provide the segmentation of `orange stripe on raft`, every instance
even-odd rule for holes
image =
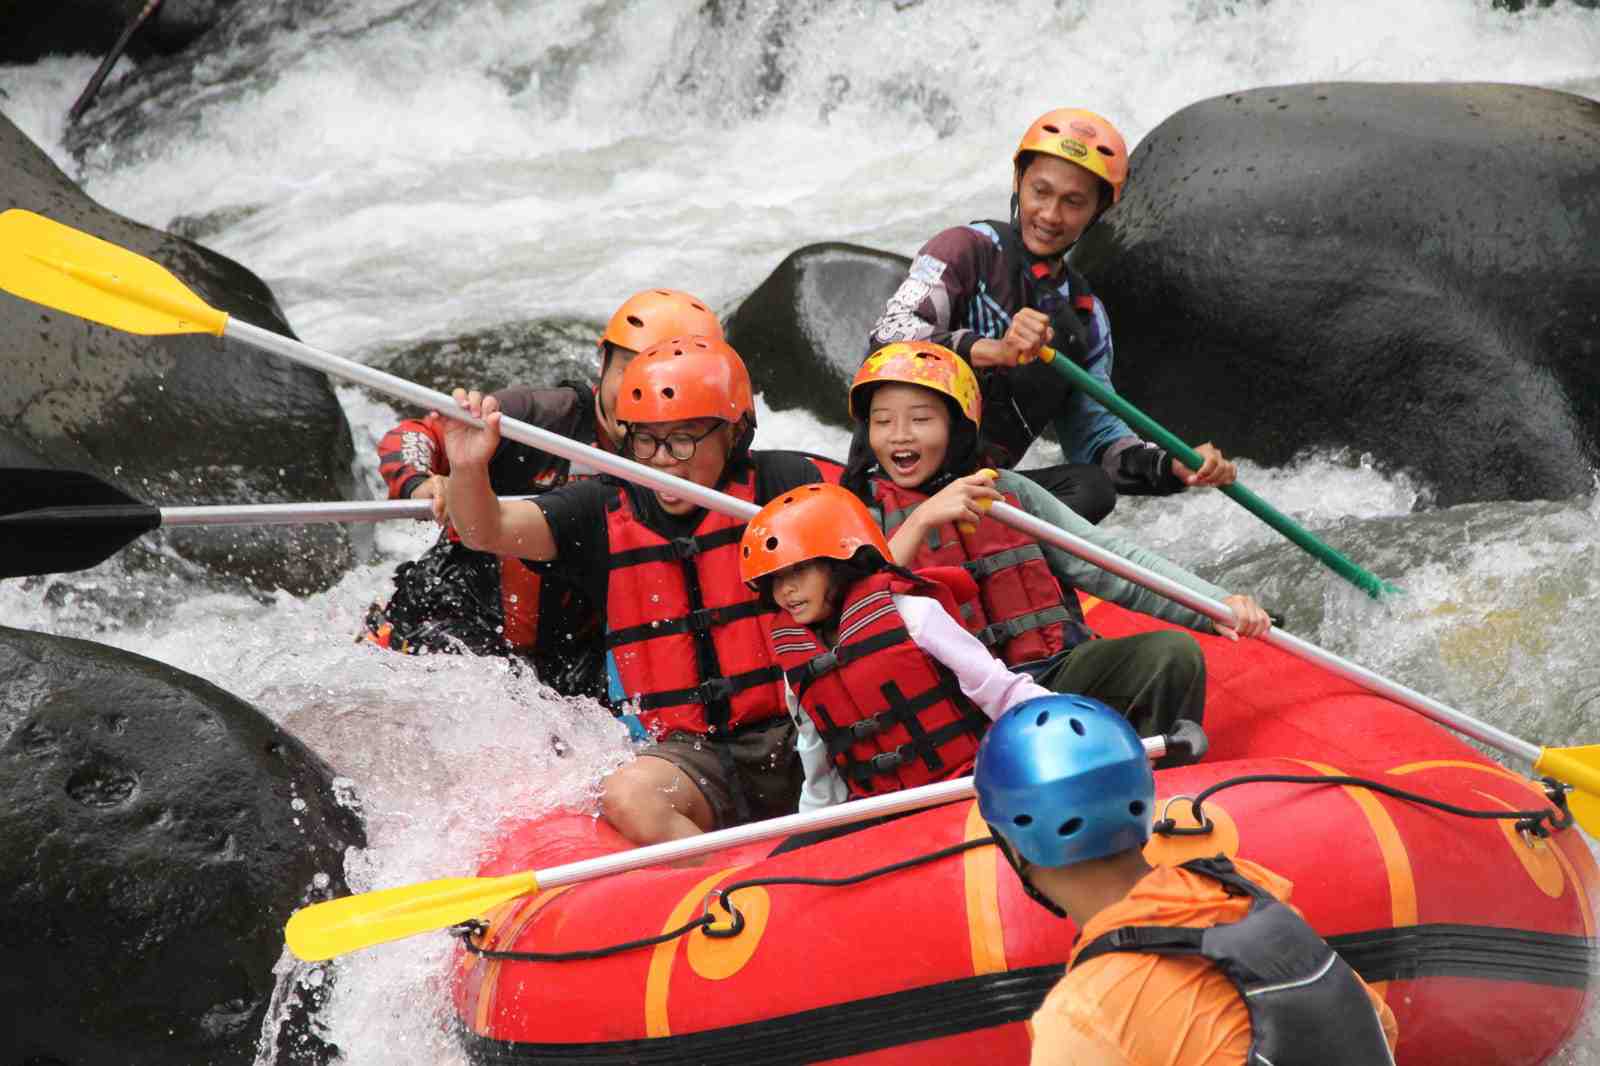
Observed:
[[[1362,811],[1374,834],[1384,860],[1391,896],[1391,921],[1394,928],[1416,925],[1418,918],[1418,904],[1414,877],[1408,851],[1396,825],[1387,811],[1369,790],[1352,786],[1341,786]],[[1301,759],[1290,759],[1327,776],[1348,776],[1345,771],[1329,765]]]
[[[1524,786],[1542,799],[1546,798],[1543,789],[1529,778],[1494,764],[1474,762],[1466,760],[1432,760],[1405,764],[1389,769],[1388,774],[1404,775],[1436,768],[1457,768],[1492,773]]]
[[[523,898],[504,905],[500,908],[510,916],[503,922],[496,923],[491,917],[489,929],[483,937],[483,947],[490,950],[502,950],[513,945],[539,911],[552,900],[573,886],[567,885],[542,892],[531,898]],[[497,997],[502,960],[480,960],[485,966],[473,1020],[474,1031],[478,1036],[490,1037],[491,1016]]]
[[[1102,598],[1089,595],[1080,591],[1078,593],[1081,610],[1086,617],[1097,607],[1105,601]]]
[[[647,1038],[671,1036],[668,1002],[672,973],[681,938],[674,938],[653,947],[645,992],[645,1028]],[[707,894],[722,881],[731,875],[746,868],[747,864],[725,869],[706,877],[681,898],[670,914],[662,929],[663,934],[688,922],[696,911],[703,909]]]
[[[974,976],[1008,970],[1005,956],[1003,932],[998,901],[998,848],[992,846],[969,849],[963,855],[965,898]],[[965,828],[965,840],[983,839],[991,834],[989,828],[981,816],[977,803],[973,802],[970,806]]]

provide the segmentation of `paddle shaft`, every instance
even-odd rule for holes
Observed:
[[[661,864],[693,858],[755,842],[801,832],[814,832],[970,798],[974,795],[973,777],[965,777],[838,804],[815,811],[793,814],[686,838],[535,871],[534,877],[542,890],[599,878]],[[1142,740],[1148,758],[1154,760],[1166,755],[1166,737],[1151,737]]]
[[[760,508],[649,466],[582,443],[518,420],[503,416],[500,429],[503,437],[650,488],[692,501],[699,506],[745,520],[754,516]],[[443,416],[481,428],[483,423],[460,407],[451,396],[342,357],[337,356],[229,316],[223,335],[333,376],[439,412]]]
[[[375,522],[407,518],[427,519],[432,517],[432,502],[424,498],[388,501],[297,503],[224,506],[187,506],[158,508],[162,526],[224,525],[285,525],[290,524]],[[508,501],[526,497],[500,497]]]
[[[1531,763],[1538,759],[1543,749],[1278,629],[1271,629],[1261,639],[1274,646],[1319,665],[1352,682],[1409,707],[1430,718],[1498,750]],[[513,419],[502,418],[501,431],[508,438],[578,462],[584,462],[604,472],[695,502],[700,506],[748,521],[760,508],[717,491]],[[229,317],[224,335],[342,378],[412,402],[473,425],[482,425],[446,395]],[[1231,628],[1237,622],[1230,608],[1179,583],[1129,561],[1005,503],[995,503],[988,512],[991,517],[1171,599]]]
[[[1429,697],[1274,627],[1258,639],[1324,668],[1363,687],[1405,705],[1434,720],[1501,751],[1533,763],[1544,749],[1453,709]],[[1141,566],[1003,502],[995,502],[988,511],[989,516],[1040,541],[1051,544],[1119,576],[1143,586],[1231,628],[1238,623],[1232,610],[1226,605],[1169,578]]]
[[[1364,569],[1318,538],[1243,485],[1235,483],[1219,486],[1221,491],[1338,574],[1375,598],[1398,590]],[[1205,459],[1180,439],[1070,359],[1047,347],[1041,351],[1041,358],[1069,380],[1075,387],[1088,394],[1151,439],[1192,470],[1199,470]]]

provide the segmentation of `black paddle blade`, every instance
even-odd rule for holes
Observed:
[[[161,525],[160,510],[134,499],[109,483],[79,471],[25,468],[0,469],[0,578],[77,571],[97,565],[139,536]]]

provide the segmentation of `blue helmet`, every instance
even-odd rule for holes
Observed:
[[[1021,702],[1001,716],[984,736],[976,758],[974,775],[980,813],[993,830],[1022,858],[1039,866],[1060,867],[1140,847],[1150,838],[1155,794],[1154,775],[1139,736],[1120,714],[1095,699],[1077,695],[1054,695]]]

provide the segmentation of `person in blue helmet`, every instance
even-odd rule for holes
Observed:
[[[1153,869],[1141,851],[1151,834],[1155,796],[1154,775],[1139,737],[1121,715],[1087,696],[1057,695],[1019,703],[996,721],[979,746],[974,773],[979,810],[1030,896],[1057,916],[1071,919],[1081,932],[1063,976],[1033,1018],[1033,1066],[1124,1066],[1156,1062],[1178,1066],[1367,1066],[1392,1062],[1398,1027],[1389,1008],[1286,902],[1292,883],[1256,863],[1221,856]]]

